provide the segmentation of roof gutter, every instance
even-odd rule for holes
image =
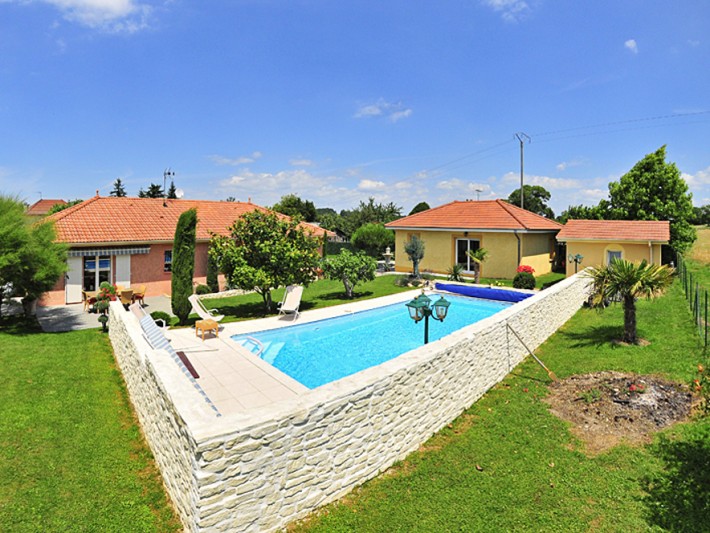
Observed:
[[[517,230],[514,230],[513,232],[517,240],[517,263],[519,267],[521,263],[521,239],[519,235]]]

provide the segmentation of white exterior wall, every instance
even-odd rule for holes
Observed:
[[[152,352],[142,340],[132,315],[112,306],[110,329],[112,342],[147,439],[155,455],[169,492],[188,531],[274,531],[338,498],[408,455],[505,377],[528,353],[506,327],[508,322],[532,349],[536,348],[575,313],[587,297],[589,279],[575,275],[490,318],[385,363],[311,391],[294,400],[287,400],[249,412],[216,418],[164,352]]]

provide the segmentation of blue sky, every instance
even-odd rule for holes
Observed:
[[[525,147],[525,183],[544,185],[552,194],[551,205],[557,214],[571,204],[593,204],[606,195],[608,181],[618,179],[645,155],[666,144],[669,160],[676,163],[690,184],[696,206],[710,202],[710,3],[698,0],[561,2],[547,0],[389,1],[169,0],[0,0],[0,191],[32,202],[40,198],[89,198],[97,191],[107,196],[116,177],[123,180],[130,196],[162,178],[167,166],[175,172],[175,182],[188,198],[248,200],[270,206],[286,193],[295,193],[321,207],[349,208],[370,197],[402,206],[405,213],[423,199],[433,206],[459,198],[506,198],[519,181],[519,144],[513,134],[524,131],[532,139]]]

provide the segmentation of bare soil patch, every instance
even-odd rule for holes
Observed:
[[[551,393],[544,401],[550,405],[551,412],[560,418],[573,424],[573,433],[584,442],[587,453],[598,454],[623,442],[631,444],[648,442],[654,432],[688,418],[693,404],[693,397],[687,386],[677,384],[657,377],[607,371],[570,377],[550,386]]]

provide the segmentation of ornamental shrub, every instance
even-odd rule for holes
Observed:
[[[370,223],[362,226],[355,231],[351,239],[351,243],[355,249],[363,251],[368,255],[377,259],[381,258],[387,247],[394,248],[395,240],[394,232],[386,228],[383,224],[377,223]]]
[[[527,265],[521,265],[515,270],[519,273],[525,272],[526,273],[534,274],[534,270],[531,266]]]
[[[163,321],[165,325],[170,325],[171,321],[171,318],[169,314],[163,311],[155,311],[150,313],[150,315],[153,319],[155,321]]]
[[[516,274],[513,280],[513,287],[519,289],[534,289],[536,285],[536,281],[534,276],[532,273],[523,271]]]
[[[202,284],[196,286],[195,290],[195,294],[199,295],[203,295],[212,293],[213,292],[210,288],[209,286]]]

